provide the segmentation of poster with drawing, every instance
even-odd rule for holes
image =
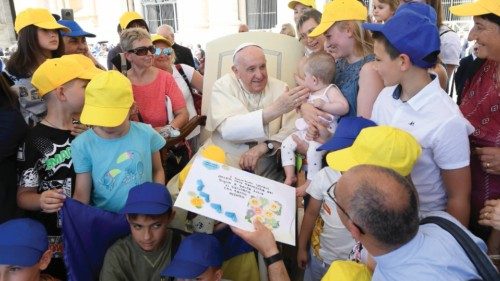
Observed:
[[[274,232],[275,240],[295,246],[295,215],[296,205],[295,188],[222,164],[200,157],[196,157],[174,205],[180,208],[250,231],[254,230],[252,222],[257,219]]]

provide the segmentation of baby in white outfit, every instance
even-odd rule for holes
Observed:
[[[336,128],[338,117],[347,113],[349,109],[348,102],[336,85],[330,84],[335,74],[335,62],[332,56],[325,52],[316,52],[309,56],[304,66],[304,71],[305,75],[303,85],[309,89],[311,93],[307,101],[316,108],[324,112],[329,114],[329,120],[324,119],[330,124],[328,128],[332,135]],[[306,157],[308,168],[307,182],[322,168],[321,164],[324,151],[315,151],[321,144],[315,141],[306,139],[308,125],[303,118],[298,118],[295,123],[298,131],[289,136],[282,142],[281,149],[282,163],[286,177],[284,183],[288,185],[293,185],[297,179],[295,173],[295,151],[297,146],[291,135],[295,135],[309,144]]]

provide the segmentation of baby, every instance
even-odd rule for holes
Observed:
[[[329,114],[329,120],[324,119],[329,125],[328,130],[333,133],[336,127],[338,117],[347,113],[349,109],[348,102],[342,94],[338,87],[330,83],[335,75],[335,62],[332,56],[325,52],[315,52],[309,56],[304,66],[304,71],[305,75],[303,85],[309,89],[311,93],[307,101],[316,108],[324,112]],[[321,169],[321,163],[324,152],[315,150],[322,144],[312,140],[307,140],[305,138],[308,126],[303,118],[298,118],[295,123],[298,130],[284,140],[281,147],[282,164],[284,168],[286,177],[284,183],[288,185],[292,185],[296,182],[295,167],[295,154],[296,144],[292,137],[294,135],[303,140],[309,143],[306,157],[308,164],[308,169],[307,182]]]

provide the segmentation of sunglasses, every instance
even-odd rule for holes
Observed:
[[[357,224],[351,219],[349,215],[345,210],[338,202],[336,199],[335,193],[335,189],[337,182],[335,182],[328,188],[327,193],[327,194],[330,198],[335,204],[346,216],[360,231],[361,234],[365,234],[364,230]]]
[[[127,52],[136,54],[138,56],[144,56],[148,55],[148,53],[154,54],[155,52],[155,48],[152,44],[151,46],[145,47],[140,47],[133,49],[127,51]]]
[[[154,54],[155,56],[166,55],[171,55],[173,53],[173,49],[169,47],[165,48],[161,48],[157,47],[155,50]]]

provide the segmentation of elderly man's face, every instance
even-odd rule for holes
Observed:
[[[240,79],[242,83],[246,90],[252,93],[258,93],[262,92],[267,84],[268,79],[267,74],[266,61],[265,56],[263,52],[259,47],[254,46],[250,46],[243,49],[236,54],[235,60],[235,64],[232,69],[238,79]]]

